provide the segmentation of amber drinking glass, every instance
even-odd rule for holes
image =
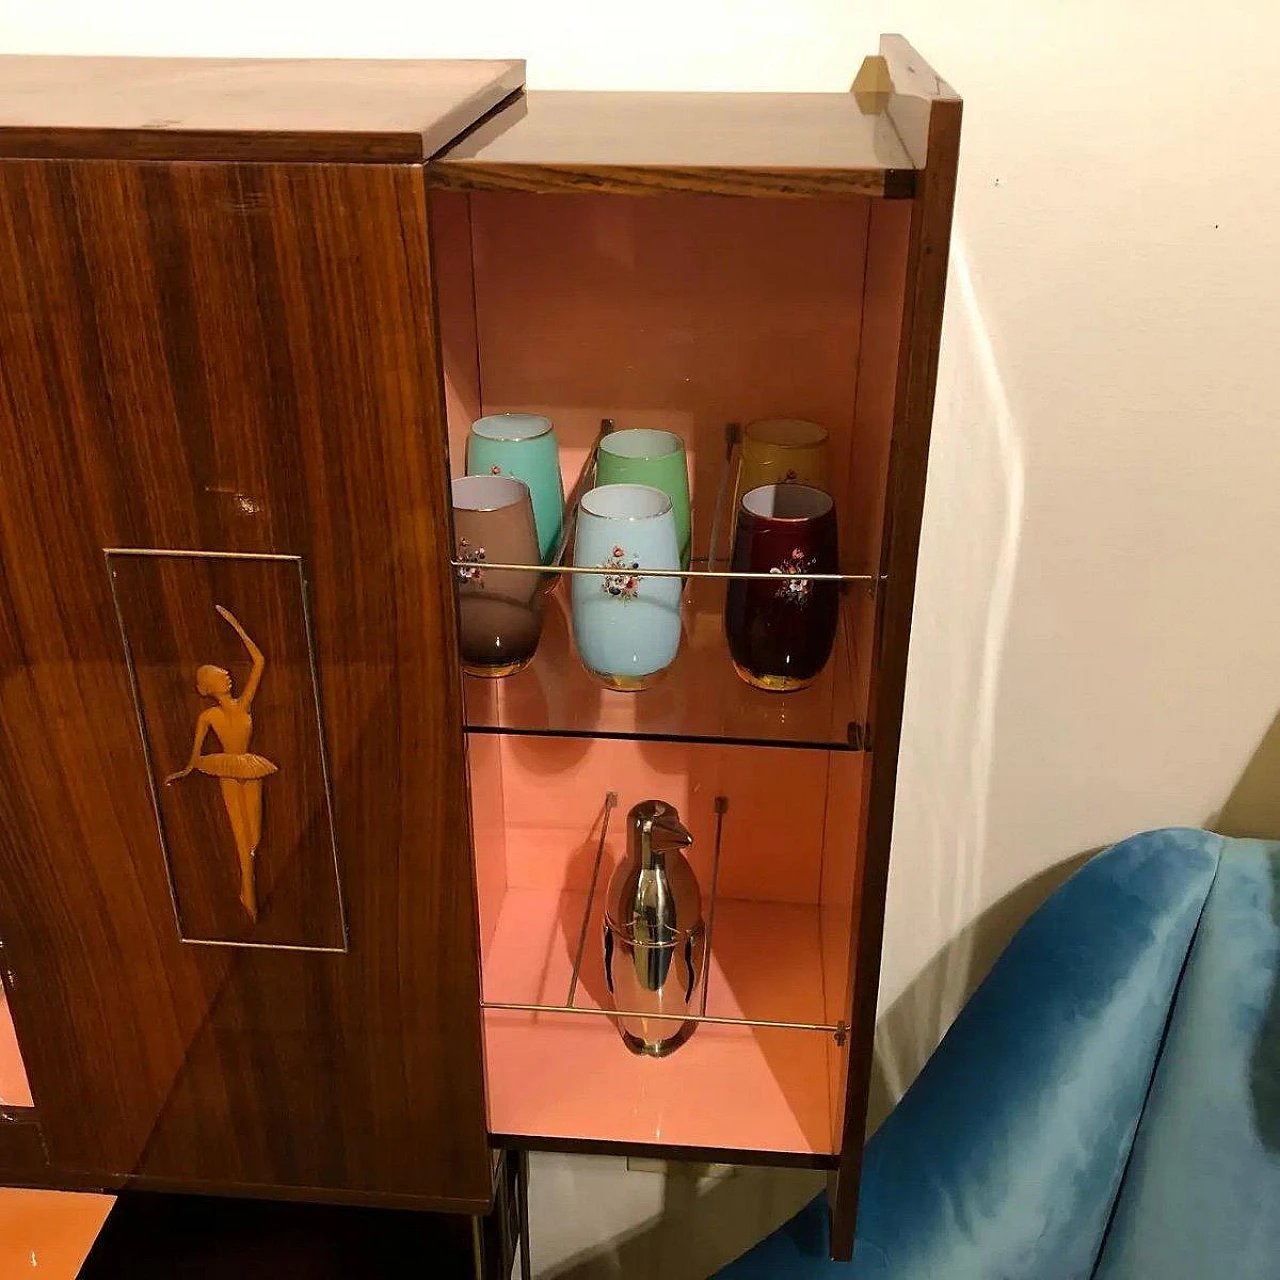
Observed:
[[[522,480],[500,475],[472,475],[453,480],[452,487],[456,561],[466,562],[454,570],[458,581],[461,653],[464,670],[473,676],[496,677],[510,675],[527,665],[533,656],[541,634],[543,598],[538,571],[490,569],[491,564],[540,565],[541,559],[529,487]]]
[[[763,419],[748,423],[743,432],[740,463],[735,489],[735,511],[745,494],[754,488],[775,483],[800,483],[829,492],[828,461],[828,433],[820,424],[798,419]]]
[[[726,597],[725,626],[731,655],[740,678],[757,688],[784,693],[807,686],[819,675],[830,657],[838,620],[839,584],[797,577],[803,573],[839,573],[836,517],[831,496],[808,485],[789,483],[760,486],[747,492],[740,502],[731,568],[737,572],[768,573],[769,579],[731,579]]]

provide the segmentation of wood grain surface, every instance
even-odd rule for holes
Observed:
[[[885,109],[907,154],[916,167],[924,169],[929,161],[929,147],[932,134],[934,103],[960,102],[954,89],[939,75],[905,38],[899,35],[883,35],[880,42],[880,56],[885,60],[894,88]]]
[[[446,474],[420,167],[4,161],[0,166],[0,913],[16,1025],[52,1165],[114,1183],[123,1178],[341,1199],[373,1197],[462,1209],[487,1206],[492,1192],[483,1103],[477,953],[452,585],[447,575]],[[178,940],[103,548],[173,548],[301,555],[309,585],[351,953],[334,955],[185,945]]]
[[[835,1183],[831,1241],[832,1257],[846,1261],[852,1253],[874,1041],[884,917],[907,662],[959,151],[961,101],[899,37],[885,37],[881,50],[889,62],[895,88],[887,112],[896,119],[915,118],[922,106],[927,119],[926,164],[913,199],[881,570],[889,578],[880,596],[871,691],[871,767],[864,771],[863,838],[860,850],[853,920],[854,958],[851,986],[851,1016],[841,1164]],[[916,71],[906,76],[898,66],[905,58]],[[918,96],[919,102],[903,103],[904,88]]]
[[[519,96],[475,126],[429,165],[428,178],[433,186],[475,190],[584,191],[641,195],[668,192],[789,197],[857,195],[909,197],[915,184],[913,166],[889,120],[862,115],[851,95],[533,91]]]
[[[204,59],[16,56],[0,56],[0,157],[314,161],[422,161],[524,85],[524,62],[515,60]]]
[[[0,1182],[13,1185],[40,1184],[47,1175],[48,1159],[36,1113],[29,1109],[5,1108],[0,1111]]]

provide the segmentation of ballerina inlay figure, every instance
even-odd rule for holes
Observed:
[[[200,666],[195,673],[197,692],[214,700],[216,704],[199,713],[191,756],[185,768],[166,777],[167,786],[197,771],[217,779],[237,848],[241,874],[241,901],[250,918],[256,922],[258,914],[254,866],[262,828],[262,779],[278,771],[276,764],[249,751],[252,728],[251,705],[260,685],[265,666],[265,657],[232,613],[219,605],[216,612],[235,630],[253,662],[251,673],[239,696],[235,696],[229,671],[210,664]],[[222,750],[202,755],[202,746],[211,729]]]

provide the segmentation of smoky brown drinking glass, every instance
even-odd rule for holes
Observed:
[[[461,658],[467,675],[495,678],[513,674],[527,665],[536,651],[542,628],[541,576],[536,570],[492,569],[490,564],[539,565],[541,560],[529,487],[520,479],[496,475],[463,476],[452,482],[455,552],[459,602]]]

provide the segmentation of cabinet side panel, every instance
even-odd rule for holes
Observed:
[[[869,721],[871,746],[864,807],[864,840],[854,901],[854,946],[848,1075],[840,1169],[837,1177],[831,1239],[832,1257],[848,1260],[853,1250],[863,1140],[873,1055],[884,916],[907,661],[949,251],[960,134],[961,104],[958,98],[934,98],[929,107],[928,160],[911,207],[910,240],[881,566],[887,578],[878,600]]]
[[[0,164],[0,888],[0,919],[24,1055],[52,1164],[108,1179],[126,1177],[325,1193],[395,1194],[464,1207],[489,1201],[478,1003],[478,967],[448,546],[447,478],[420,167],[10,161]],[[347,949],[330,952],[180,942],[105,551],[109,547],[299,557],[310,619]],[[209,809],[209,859],[226,857],[246,746],[223,743],[224,761],[180,786],[223,789]],[[290,737],[265,701],[251,752],[277,742],[280,774],[263,781],[262,850],[281,828]],[[197,635],[212,597],[169,598],[172,636]],[[164,657],[188,666],[222,662],[242,697],[250,659],[175,650]],[[283,610],[267,575],[258,610]],[[331,916],[306,934],[341,943]],[[188,716],[207,704],[191,688]]]

